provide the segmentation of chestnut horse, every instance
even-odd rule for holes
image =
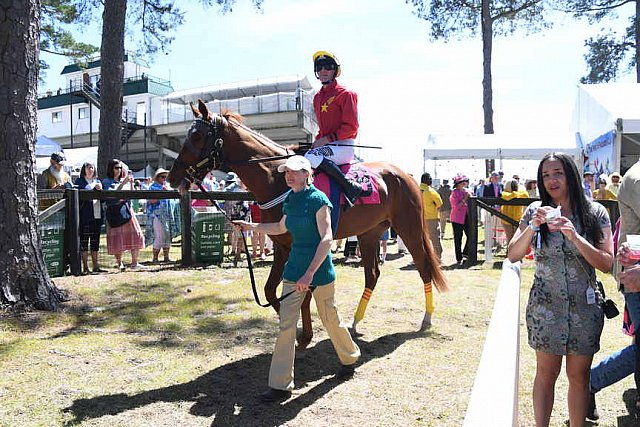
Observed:
[[[282,196],[289,190],[281,173],[277,173],[277,167],[288,156],[294,154],[292,150],[274,142],[244,125],[242,115],[223,110],[222,115],[210,113],[202,101],[198,99],[198,109],[191,105],[195,118],[184,143],[182,149],[171,170],[168,179],[173,187],[183,191],[189,188],[186,178],[190,175],[200,180],[212,169],[234,170],[262,207],[261,217],[263,222],[278,222],[282,216]],[[391,226],[396,230],[411,254],[424,285],[425,301],[425,311],[420,330],[431,328],[431,316],[434,310],[432,282],[441,293],[449,288],[429,239],[423,219],[421,192],[415,180],[396,166],[382,162],[366,162],[366,166],[371,170],[378,184],[381,201],[380,205],[356,205],[342,212],[335,238],[339,239],[354,235],[358,238],[365,277],[365,289],[354,316],[352,332],[364,317],[366,307],[380,275],[377,252],[380,238],[383,232]],[[279,311],[276,292],[291,245],[290,234],[270,236],[274,243],[274,261],[264,289],[266,298]],[[297,339],[299,349],[305,349],[312,339],[309,292],[301,308],[303,328]]]

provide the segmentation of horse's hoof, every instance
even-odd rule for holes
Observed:
[[[357,329],[356,324],[357,326],[357,322],[354,319],[354,321],[349,329],[350,333],[352,336],[353,337],[358,336],[362,336],[362,333],[358,332]]]
[[[431,316],[429,313],[426,313],[421,324],[419,331],[422,332],[429,330],[432,327]]]

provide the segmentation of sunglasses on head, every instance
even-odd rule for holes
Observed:
[[[337,65],[335,63],[331,62],[319,62],[314,64],[314,69],[317,73],[323,69],[331,71],[337,69]]]

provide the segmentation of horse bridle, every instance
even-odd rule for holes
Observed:
[[[232,220],[208,191],[204,187],[201,180],[198,177],[198,173],[204,169],[208,170],[221,168],[224,163],[223,149],[222,128],[224,124],[222,117],[216,114],[212,122],[208,120],[201,118],[196,119],[185,140],[183,146],[197,158],[204,158],[193,166],[187,166],[184,162],[176,160],[178,164],[185,167],[185,174],[188,181],[197,185],[202,193],[203,192],[217,209],[229,222],[233,224]],[[253,272],[252,264],[245,235],[241,233],[245,250],[252,289],[255,302],[262,307],[268,307],[272,305],[272,302],[261,303],[258,293]],[[194,130],[205,134],[205,144],[199,151],[191,141],[191,134]],[[296,291],[291,291],[277,298],[276,302],[280,302]],[[203,152],[207,155],[202,156]]]
[[[224,162],[222,130],[224,125],[223,117],[215,115],[212,121],[202,118],[196,118],[183,144],[183,148],[187,149],[197,159],[203,159],[191,167],[177,158],[174,162],[181,166],[185,167],[185,174],[188,180],[192,182],[198,181],[197,175],[203,170],[220,169]],[[205,143],[203,147],[199,149],[191,142],[191,135],[195,130],[204,135]]]

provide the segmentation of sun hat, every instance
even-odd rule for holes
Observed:
[[[52,160],[59,164],[64,165],[66,158],[63,152],[53,152],[51,155],[51,160]]]
[[[170,171],[160,167],[160,168],[157,169],[154,174],[153,177],[154,181],[156,179],[158,175],[163,174],[168,174]]]
[[[622,177],[619,172],[614,172],[610,175],[610,179],[611,178],[617,177],[618,179],[622,179]]]
[[[463,182],[469,182],[469,178],[465,175],[461,173],[458,173],[453,179],[453,185],[455,186]]]
[[[286,162],[278,166],[277,170],[281,173],[288,169],[295,171],[304,170],[308,171],[311,175],[312,169],[309,160],[302,156],[298,155],[293,156],[288,158]]]

